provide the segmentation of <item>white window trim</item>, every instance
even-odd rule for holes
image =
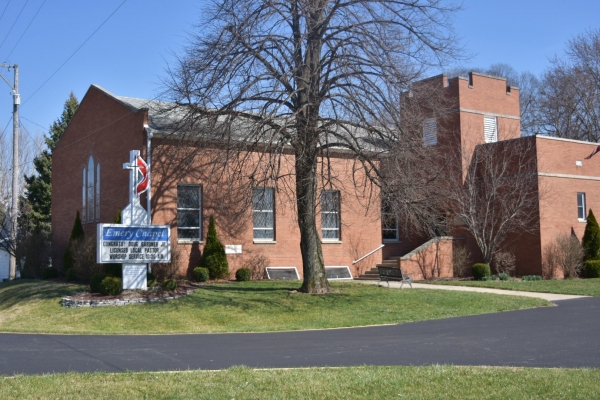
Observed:
[[[341,203],[340,192],[337,190],[322,190],[321,197],[326,193],[337,193],[337,210],[331,211],[323,211],[322,206],[321,207],[321,237],[322,242],[333,243],[341,243]],[[337,228],[324,228],[323,223],[324,217],[322,216],[326,214],[333,214],[337,215]],[[323,231],[337,231],[337,236],[334,238],[323,238]]]
[[[586,218],[587,212],[586,214],[587,208],[586,193],[584,192],[577,192],[577,209],[578,221],[581,222],[587,222],[587,216]],[[580,218],[579,215],[579,211],[582,207],[583,211],[584,218]],[[582,203],[583,203],[581,207],[580,208],[579,202],[580,196],[581,194]]]
[[[199,208],[177,207],[177,212],[182,211],[198,211],[199,215],[199,226],[179,227],[178,221],[176,216],[176,226],[178,234],[178,243],[203,243],[203,232],[202,227],[203,219],[202,212],[203,196],[202,185],[198,184],[179,184],[177,187],[178,192],[180,187],[192,187],[196,188],[199,192]],[[179,229],[187,230],[198,229],[199,231],[199,238],[179,238]]]
[[[270,187],[256,187],[252,190],[258,189],[271,190],[272,194],[273,202],[271,209],[254,209],[254,200],[252,205],[253,219],[254,217],[254,212],[267,213],[271,212],[273,225],[269,228],[258,228],[254,226],[254,220],[253,223],[253,243],[275,243],[276,239],[275,235],[276,233],[275,228],[276,224],[275,217],[276,219],[275,208],[275,192],[274,188]],[[254,232],[257,230],[271,230],[271,238],[258,238],[254,237]],[[253,200],[254,198],[254,192],[253,194]]]

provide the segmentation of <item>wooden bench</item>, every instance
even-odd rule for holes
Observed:
[[[389,288],[389,280],[401,281],[401,289],[404,283],[408,283],[412,289],[412,284],[413,280],[412,276],[403,273],[401,268],[377,266],[380,278],[377,285],[378,287],[382,280],[387,282]]]

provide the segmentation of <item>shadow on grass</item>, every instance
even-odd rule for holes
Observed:
[[[0,310],[4,310],[19,304],[25,303],[31,300],[45,300],[58,298],[71,295],[82,289],[82,286],[54,282],[50,281],[30,280],[18,280],[0,284]]]

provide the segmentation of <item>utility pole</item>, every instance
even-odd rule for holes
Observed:
[[[9,280],[14,280],[16,277],[16,256],[15,258],[18,221],[18,188],[19,166],[19,137],[18,133],[19,127],[19,115],[20,95],[18,89],[18,64],[10,65],[3,63],[0,67],[14,69],[14,82],[12,85],[1,73],[0,75],[13,91],[13,145],[12,192],[10,240],[11,251],[9,251]]]

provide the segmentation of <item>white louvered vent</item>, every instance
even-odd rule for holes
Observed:
[[[423,142],[425,146],[437,145],[437,126],[435,118],[428,118],[423,121]]]
[[[486,143],[492,143],[497,142],[498,138],[497,131],[497,121],[496,117],[484,116],[484,137]]]

